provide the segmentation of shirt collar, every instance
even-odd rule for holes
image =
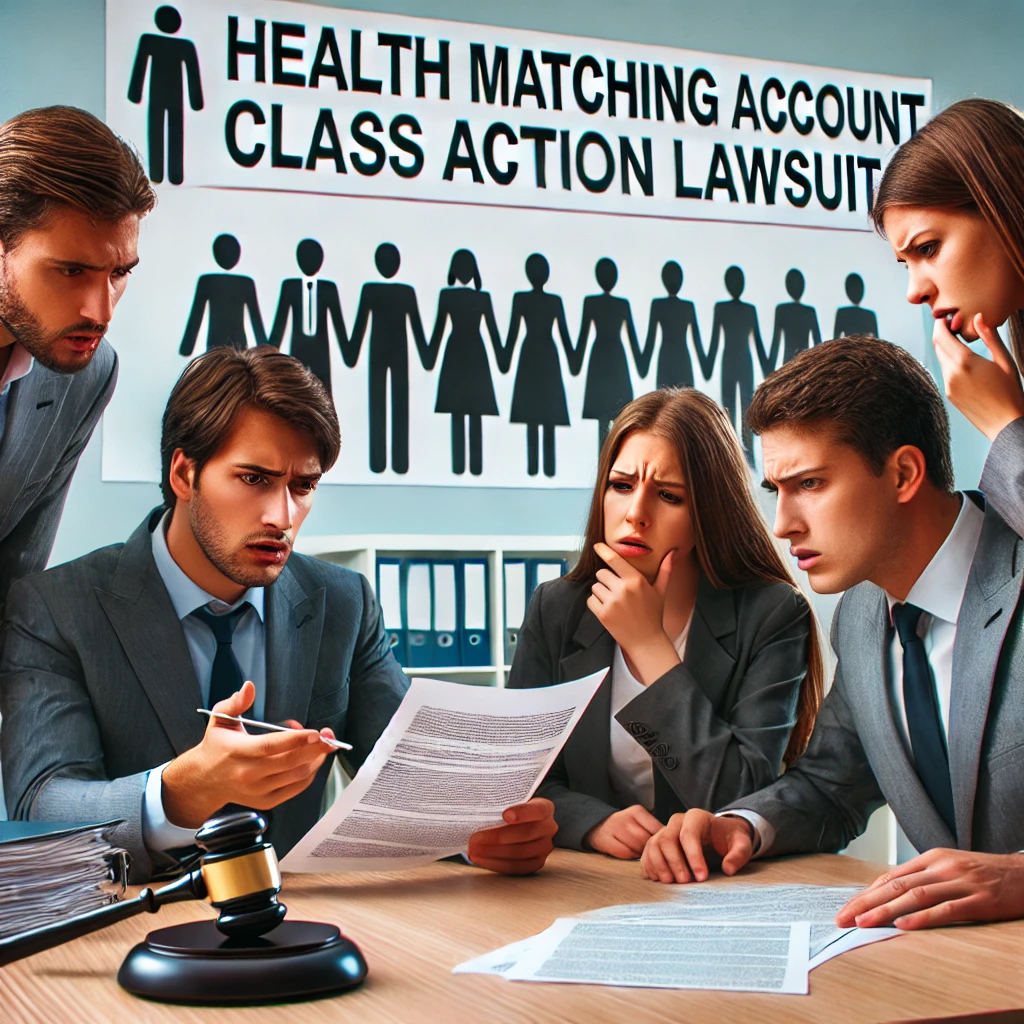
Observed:
[[[984,513],[968,495],[962,494],[959,514],[945,540],[914,584],[906,598],[906,603],[915,605],[935,618],[956,625],[965,592],[971,567],[984,522]],[[891,618],[892,607],[899,601],[886,593]]]
[[[211,604],[210,610],[218,614],[234,609],[246,601],[250,603],[260,619],[264,621],[264,587],[249,588],[238,601],[230,605],[214,597],[200,587],[180,568],[171,555],[167,546],[165,533],[171,514],[169,509],[161,518],[151,535],[152,551],[156,567],[167,590],[179,620],[183,620],[195,610]]]
[[[11,349],[7,366],[0,378],[0,393],[6,391],[10,384],[28,375],[34,365],[34,359],[28,351],[19,343],[15,342]]]

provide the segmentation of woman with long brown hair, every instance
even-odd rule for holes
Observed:
[[[932,339],[942,369],[947,397],[993,444],[980,485],[999,513],[1019,534],[1024,532],[1024,398],[1017,367],[1024,366],[1024,114],[1010,105],[985,98],[960,101],[940,112],[897,151],[882,176],[871,213],[874,224],[909,271],[908,302],[930,305],[935,322]],[[992,358],[975,353],[963,343],[982,340]],[[1012,356],[995,330],[1007,322]]]
[[[635,399],[618,415],[603,446],[580,559],[568,577],[541,585],[535,593],[520,632],[508,686],[534,687],[567,681],[607,667],[611,670],[537,793],[554,801],[558,846],[594,850],[625,859],[638,859],[648,838],[676,812],[693,807],[715,810],[768,784],[804,750],[823,693],[823,668],[813,615],[776,550],[752,495],[744,455],[725,414],[713,401],[692,388],[665,388]]]

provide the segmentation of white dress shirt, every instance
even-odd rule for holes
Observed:
[[[616,719],[615,715],[647,687],[636,679],[629,670],[620,646],[616,644],[611,673],[610,761],[609,774],[612,791],[623,807],[639,804],[649,810],[653,808],[654,800],[653,762],[650,755]],[[673,644],[682,661],[690,624],[689,619],[682,632]]]
[[[957,519],[943,543],[911,588],[904,602],[922,609],[918,630],[934,677],[942,727],[948,742],[953,649],[956,633],[956,625],[966,589],[971,567],[984,522],[984,512],[966,495],[961,495],[961,507]],[[903,649],[894,627],[888,653],[888,696],[908,758],[913,761],[903,690]],[[775,838],[776,830],[763,816],[748,810],[731,810],[723,814],[744,817],[755,829],[755,856],[767,852]],[[891,627],[893,606],[901,602],[886,592]]]
[[[264,615],[264,588],[250,588],[236,603],[229,605],[215,598],[197,585],[175,562],[167,546],[165,532],[171,518],[168,511],[152,533],[152,550],[155,563],[181,624],[199,684],[204,706],[208,706],[212,667],[218,645],[210,627],[191,615],[194,610],[205,607],[214,614],[225,614],[247,601],[251,607],[237,622],[233,636],[232,650],[245,678],[252,680],[256,688],[256,695],[252,709],[247,714],[262,721],[265,702],[266,674]],[[143,839],[149,850],[162,851],[193,845],[195,831],[179,827],[168,821],[162,804],[162,773],[168,762],[150,771],[144,795],[142,814]]]

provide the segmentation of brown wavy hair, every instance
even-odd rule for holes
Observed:
[[[884,237],[883,222],[885,213],[894,206],[948,207],[976,211],[992,226],[1017,274],[1024,280],[1024,114],[1010,104],[988,99],[969,99],[955,103],[938,114],[896,151],[880,180],[870,217],[878,233]],[[1024,368],[1024,310],[1018,310],[1009,317],[1011,347],[1018,366]]]
[[[612,465],[628,436],[642,432],[662,436],[675,448],[683,473],[699,568],[710,584],[719,589],[782,583],[799,590],[773,543],[767,525],[753,497],[747,465],[736,435],[724,411],[711,399],[693,388],[667,387],[646,394],[628,404],[617,417],[601,449],[596,482],[589,511],[581,557],[567,578],[592,585],[603,564],[593,547],[605,539],[603,508],[606,488]],[[809,607],[811,628],[807,648],[807,671],[798,697],[797,718],[784,757],[788,766],[805,750],[823,697],[825,672],[815,615]]]

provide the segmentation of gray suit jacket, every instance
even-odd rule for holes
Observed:
[[[157,509],[124,544],[104,548],[14,585],[8,602],[0,674],[0,746],[10,818],[73,821],[124,819],[113,838],[133,855],[133,882],[175,870],[178,861],[165,854],[149,854],[142,840],[141,811],[147,772],[200,742],[206,721],[194,710],[201,705],[200,689],[180,623],[152,557],[150,532],[162,511]],[[349,758],[354,767],[364,760],[401,701],[408,683],[389,648],[378,606],[364,577],[326,562],[293,553],[277,582],[266,591],[267,721],[295,719],[313,728],[329,727],[354,746]],[[306,791],[271,811],[269,837],[282,857],[316,821],[329,766],[327,762]]]
[[[695,807],[713,809],[767,784],[778,776],[795,719],[799,692],[806,673],[809,618],[806,600],[792,588],[781,584],[717,590],[701,578],[683,663],[650,685],[619,712],[615,719],[651,754],[655,767],[655,816],[664,823],[671,814]],[[590,586],[562,579],[540,586],[532,599],[520,633],[508,685],[514,687],[544,686],[575,679],[611,665],[616,642],[586,606]],[[554,801],[558,845],[583,850],[585,834],[620,807],[609,781],[611,678],[608,674],[537,793]]]
[[[774,785],[732,804],[762,814],[778,831],[768,854],[839,851],[863,831],[870,813],[887,801],[917,851],[940,847],[1001,853],[1024,849],[1024,645],[1021,641],[1020,598],[1023,575],[1021,541],[989,504],[961,608],[954,644],[949,722],[949,755],[957,834],[952,836],[921,784],[897,728],[887,680],[889,629],[885,592],[866,582],[846,592],[833,620],[832,641],[838,660],[834,684],[823,704],[807,752]]]
[[[81,454],[112,395],[117,377],[117,358],[111,345],[104,339],[87,367],[75,375],[57,373],[36,364],[27,376],[11,384],[5,429],[0,447],[0,611],[11,585],[17,580],[44,569],[50,555],[69,485]]]

